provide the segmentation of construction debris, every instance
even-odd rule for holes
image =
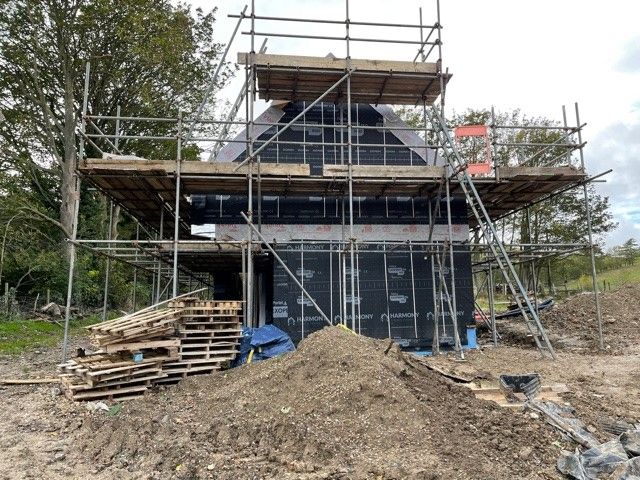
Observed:
[[[64,306],[58,305],[58,304],[54,302],[50,302],[40,308],[40,312],[55,317],[59,317],[61,316],[63,311],[64,311]]]
[[[499,380],[501,389],[507,398],[517,398],[516,394],[523,394],[528,399],[533,399],[537,395],[541,388],[540,376],[536,373],[530,374],[506,375],[500,375]]]
[[[549,401],[542,401],[534,399],[527,402],[525,405],[528,408],[544,415],[548,423],[558,429],[565,435],[571,438],[579,444],[587,448],[593,448],[600,444],[599,440],[591,433],[580,419],[576,418],[574,409],[566,405],[562,405]]]
[[[607,478],[619,480],[638,480],[640,476],[640,462],[638,441],[640,437],[640,430],[630,430],[607,442],[595,445],[581,453],[576,448],[576,452],[563,451],[557,463],[557,467],[560,472],[576,480],[597,480],[603,478]]]
[[[10,378],[6,378],[4,379],[0,379],[0,385],[28,385],[41,384],[56,383],[60,382],[60,378],[28,378],[24,379]]]
[[[524,393],[510,394],[506,394],[505,389],[498,386],[493,386],[493,382],[486,382],[490,385],[485,385],[485,382],[476,382],[465,385],[472,390],[476,398],[491,401],[502,407],[520,409],[524,407],[528,397]],[[568,392],[569,390],[565,384],[551,384],[549,385],[541,385],[536,393],[536,398],[547,401],[560,402],[564,401],[560,395]]]
[[[59,365],[60,376],[66,395],[74,400],[94,400],[99,399],[124,400],[143,395],[151,386],[162,383],[176,383],[188,375],[210,373],[235,359],[238,352],[241,335],[241,302],[202,301],[196,298],[185,298],[178,301],[171,301],[166,308],[143,311],[88,327],[92,334],[92,341],[99,350],[91,354],[79,356]]]

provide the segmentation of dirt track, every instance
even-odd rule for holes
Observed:
[[[297,352],[286,357],[217,374],[189,379],[176,387],[152,393],[143,399],[127,402],[120,413],[112,417],[103,412],[89,412],[84,404],[75,404],[51,393],[51,385],[0,387],[1,478],[91,478],[102,479],[175,478],[396,479],[475,478],[560,478],[554,466],[561,447],[572,447],[540,419],[533,419],[526,413],[500,408],[472,396],[470,391],[453,384],[391,348],[385,355],[389,342],[369,340],[337,329],[326,329],[307,340]],[[597,429],[602,416],[640,422],[640,333],[633,329],[626,332],[626,348],[605,354],[559,348],[557,362],[542,360],[536,351],[526,346],[502,346],[468,354],[464,363],[448,355],[429,360],[438,366],[463,375],[495,379],[501,373],[541,372],[543,383],[565,382],[572,392],[563,396],[586,422]],[[58,360],[59,350],[0,359],[3,377],[50,376]],[[606,434],[598,430],[597,435],[606,440]]]

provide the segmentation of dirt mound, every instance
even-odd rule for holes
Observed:
[[[128,403],[117,416],[96,415],[88,416],[75,442],[87,460],[94,462],[101,474],[113,474],[116,478],[190,478],[242,479],[257,478],[300,479],[426,479],[451,478],[498,479],[559,477],[554,467],[558,452],[558,436],[541,420],[476,399],[469,390],[451,383],[384,341],[372,340],[335,327],[322,329],[302,341],[297,351],[283,357],[187,380],[177,386]]]
[[[593,295],[590,293],[574,295],[561,302],[549,311],[540,315],[543,323],[555,339],[559,348],[585,348],[594,349],[598,347],[597,334],[596,308]],[[613,353],[621,353],[624,348],[632,343],[636,343],[640,337],[640,285],[627,285],[614,290],[600,294],[600,299],[603,322],[603,335],[606,348]]]
[[[581,353],[592,353],[598,350],[598,334],[595,301],[592,293],[584,293],[571,296],[558,302],[553,308],[540,312],[540,318],[555,349]],[[603,322],[603,334],[606,354],[624,354],[630,345],[637,344],[640,339],[640,285],[626,285],[614,290],[600,294],[600,299]],[[500,343],[507,345],[536,348],[521,317],[519,316],[498,321],[498,331],[501,336]],[[490,342],[490,333],[483,331],[480,337],[485,341]]]

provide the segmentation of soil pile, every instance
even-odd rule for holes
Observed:
[[[540,312],[541,320],[555,349],[581,353],[591,353],[598,350],[598,332],[595,303],[593,293],[584,293],[571,296],[559,302],[549,310]],[[624,354],[630,345],[637,344],[640,339],[640,285],[625,285],[611,291],[599,294],[603,321],[603,335],[606,353],[615,354]],[[521,317],[519,316],[498,321],[498,331],[501,336],[501,343],[509,345],[536,347]],[[481,337],[490,342],[490,333],[484,331]]]
[[[558,436],[541,420],[476,399],[468,389],[455,385],[401,352],[389,342],[362,337],[333,326],[310,335],[291,355],[183,381],[180,385],[125,404],[120,414],[88,416],[75,441],[85,459],[97,465],[96,474],[128,478],[303,479],[428,479],[471,478],[475,479],[556,478],[555,463],[559,450]]]
[[[574,295],[563,301],[550,310],[541,314],[541,320],[552,336],[556,337],[558,347],[573,348],[597,348],[598,331],[597,326],[594,296],[590,293]],[[606,349],[614,353],[620,353],[627,346],[638,341],[640,337],[640,285],[627,285],[614,290],[600,294],[600,299],[603,323],[603,334]]]

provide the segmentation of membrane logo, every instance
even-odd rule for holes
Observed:
[[[389,297],[389,301],[396,302],[401,304],[405,304],[408,300],[408,296],[406,295],[395,293],[391,293]]]
[[[346,296],[346,303],[352,303],[354,298],[351,294],[350,294]],[[360,305],[360,303],[361,297],[355,297],[355,305]]]
[[[442,268],[440,269],[441,268],[437,265],[435,265],[434,268],[434,272],[437,273],[438,273],[442,270],[443,275],[449,275],[450,271],[450,268],[447,266],[442,266]]]
[[[309,307],[314,305],[313,304],[309,298],[303,295],[300,295],[297,299],[297,304],[307,306]]]
[[[274,301],[273,304],[273,318],[288,318],[288,306],[286,301]]]
[[[389,266],[387,270],[389,274],[394,276],[397,277],[404,277],[406,270],[405,268],[396,266]]]
[[[350,266],[346,266],[348,267],[345,267],[345,273],[347,276],[351,276],[352,272],[352,268]],[[359,277],[360,273],[360,271],[359,269],[355,269],[355,277]]]
[[[296,271],[296,276],[309,280],[313,278],[315,273],[315,271],[299,267]]]

